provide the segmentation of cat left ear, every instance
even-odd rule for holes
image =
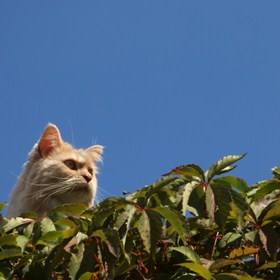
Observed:
[[[50,152],[54,150],[53,149],[60,146],[62,142],[62,137],[61,139],[60,133],[57,127],[53,124],[49,124],[45,129],[38,143],[38,147],[41,157],[47,157]]]
[[[98,162],[102,161],[102,156],[101,156],[103,152],[104,147],[100,145],[96,145],[92,146],[87,149],[86,150],[87,153],[89,153],[91,157],[92,157],[94,162]]]

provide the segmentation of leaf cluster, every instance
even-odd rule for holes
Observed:
[[[280,254],[279,249],[280,217],[280,168],[273,168],[273,178],[248,186],[245,180],[225,174],[235,168],[234,163],[243,158],[246,154],[238,156],[226,156],[214,164],[205,172],[199,166],[192,164],[177,167],[154,183],[126,197],[109,197],[93,208],[87,209],[82,205],[63,205],[58,207],[41,217],[31,214],[9,220],[0,215],[0,279],[77,279],[81,280],[98,279],[208,279],[226,280],[231,279],[245,280],[256,279],[280,279]],[[0,211],[5,206],[2,202]]]

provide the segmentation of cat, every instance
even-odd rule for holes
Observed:
[[[9,203],[6,216],[8,218],[16,217],[28,212],[35,212],[41,215],[55,207],[67,203],[80,203],[89,206],[93,204],[97,189],[97,181],[96,177],[97,171],[96,163],[102,160],[103,147],[99,145],[95,145],[85,149],[76,149],[68,143],[62,140],[59,129],[53,124],[48,124],[39,140],[30,152],[27,163],[25,164],[22,172],[12,192]]]

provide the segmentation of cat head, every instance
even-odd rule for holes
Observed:
[[[85,149],[76,149],[71,145],[62,139],[59,129],[53,124],[49,124],[45,129],[40,139],[31,152],[26,168],[28,178],[24,178],[25,181],[29,182],[31,190],[39,201],[41,197],[45,202],[49,200],[56,201],[56,204],[69,203],[83,203],[89,206],[91,205],[96,193],[97,183],[96,177],[97,171],[96,163],[102,160],[103,147],[99,145],[95,145]]]

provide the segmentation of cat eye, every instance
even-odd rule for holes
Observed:
[[[77,170],[78,168],[76,162],[73,160],[72,160],[68,159],[70,160],[65,160],[64,163],[69,169],[73,170]]]

